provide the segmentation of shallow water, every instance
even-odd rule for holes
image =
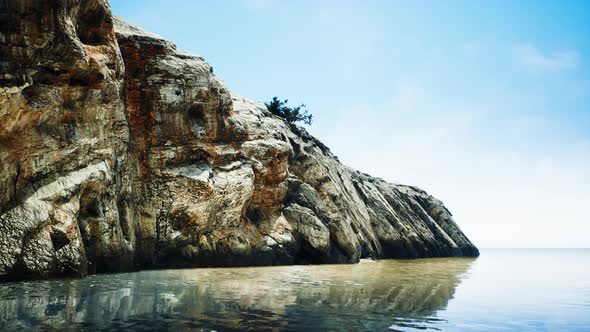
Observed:
[[[25,282],[0,284],[0,330],[113,330],[231,331],[236,330],[315,330],[356,331],[361,330],[406,331],[440,330],[447,331],[590,331],[590,250],[483,250],[480,258],[455,258],[408,260],[389,260],[348,265],[301,266],[169,270],[92,276],[84,279]]]

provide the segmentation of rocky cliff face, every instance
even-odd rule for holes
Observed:
[[[442,203],[418,188],[387,183],[342,165],[329,149],[299,126],[291,126],[268,112],[263,105],[231,93],[202,58],[181,52],[171,43],[113,17],[106,0],[32,1],[2,0],[0,4],[0,278],[44,277],[163,267],[218,266],[357,262],[361,257],[396,258],[478,255],[477,249],[462,233]]]

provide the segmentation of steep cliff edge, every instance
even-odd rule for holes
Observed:
[[[388,183],[346,167],[326,147],[300,127],[292,126],[269,113],[262,104],[232,94],[216,76],[203,58],[181,52],[171,43],[112,17],[107,1],[9,1],[0,1],[0,278],[45,277],[164,267],[217,266],[357,262],[361,257],[396,258],[478,255],[477,249],[463,234],[441,202],[417,188]]]

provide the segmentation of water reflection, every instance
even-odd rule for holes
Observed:
[[[367,262],[354,265],[294,266],[251,268],[171,270],[95,276],[79,280],[59,280],[0,284],[0,330],[118,330],[125,329],[148,330],[257,330],[368,330],[401,329],[411,327],[436,329],[441,320],[435,316],[437,311],[445,308],[474,259],[470,258]]]

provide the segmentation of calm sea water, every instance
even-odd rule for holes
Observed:
[[[302,266],[169,270],[93,276],[78,280],[61,280],[9,283],[0,284],[0,330],[53,330],[57,331],[78,330],[230,331],[240,330],[373,331],[416,331],[431,330],[454,331],[590,331],[590,250],[482,250],[482,256],[476,259],[468,258],[406,260],[389,260],[346,265]]]

